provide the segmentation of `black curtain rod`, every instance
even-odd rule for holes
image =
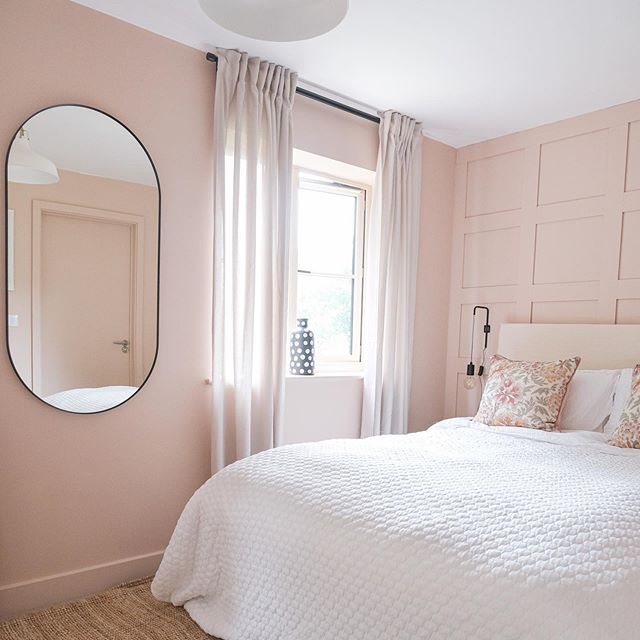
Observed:
[[[304,96],[319,102],[365,119],[378,124],[380,123],[380,118],[376,116],[345,104],[308,90],[301,87],[296,87],[296,93]],[[217,64],[218,58],[214,53],[206,53],[206,59]]]

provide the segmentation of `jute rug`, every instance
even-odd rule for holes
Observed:
[[[218,640],[206,634],[196,625],[182,608],[157,601],[150,592],[151,577],[119,586],[86,599],[54,607],[19,618],[0,623],[0,640]]]

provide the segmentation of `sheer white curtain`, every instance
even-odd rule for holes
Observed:
[[[278,444],[283,419],[289,236],[292,170],[292,108],[298,75],[287,69],[234,50],[218,50],[214,121],[215,164],[214,229],[212,473],[236,460]]]
[[[361,432],[361,437],[393,433],[406,433],[411,374],[420,209],[421,175],[421,125],[414,120],[393,111],[381,114],[379,151],[371,212],[367,222],[366,274],[363,349],[365,372]]]

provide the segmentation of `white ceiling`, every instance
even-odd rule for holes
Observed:
[[[61,106],[45,110],[35,115],[26,122],[24,127],[28,132],[33,150],[51,160],[57,168],[91,175],[144,184],[150,186],[157,186],[155,175],[151,164],[143,148],[129,132],[115,120],[95,110],[76,106]]]
[[[297,70],[303,80],[378,109],[394,109],[421,119],[426,134],[457,147],[640,98],[640,0],[351,0],[347,16],[334,31],[314,39],[291,43],[266,42],[238,36],[209,21],[195,0],[73,0],[204,51],[219,47],[239,48]]]

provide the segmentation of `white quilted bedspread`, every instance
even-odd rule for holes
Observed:
[[[634,640],[640,638],[640,452],[607,446],[601,433],[548,433],[524,429],[486,427],[458,419],[441,423],[424,433],[286,446],[247,458],[218,473],[197,491],[182,514],[151,588],[156,597],[183,606],[204,630],[225,640],[470,640]]]
[[[63,410],[81,413],[90,413],[102,411],[112,408],[126,401],[138,390],[138,387],[128,386],[104,386],[106,387],[88,388],[79,388],[62,391],[44,398],[46,402],[58,408]]]

